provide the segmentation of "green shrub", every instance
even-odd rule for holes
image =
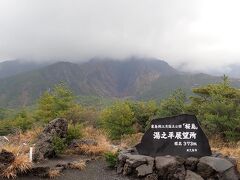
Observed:
[[[36,115],[36,119],[42,120],[43,119],[45,123],[47,123],[53,119],[59,117],[64,117],[65,113],[72,107],[73,107],[74,101],[74,96],[71,90],[66,86],[62,83],[59,84],[54,86],[53,90],[51,91],[47,91],[39,98],[38,103],[38,107]]]
[[[53,137],[52,141],[52,145],[54,152],[55,150],[56,155],[58,155],[62,153],[65,149],[66,147],[65,140],[60,138],[61,137],[56,136],[54,137]]]
[[[129,103],[131,108],[134,113],[134,116],[138,125],[140,126],[139,130],[142,132],[145,132],[145,128],[146,129],[148,124],[150,120],[151,119],[155,116],[156,116],[158,109],[157,105],[155,101],[141,102],[134,101],[130,101]]]
[[[103,127],[106,131],[111,139],[120,139],[122,135],[135,133],[134,132],[133,124],[135,123],[134,114],[129,104],[130,103],[118,101],[110,107],[104,109],[101,113],[101,122]]]
[[[105,159],[108,164],[109,167],[114,168],[115,167],[117,162],[117,158],[119,153],[107,152],[104,154]]]
[[[68,145],[73,139],[80,139],[83,135],[82,130],[82,126],[81,124],[77,124],[75,125],[69,124],[68,129],[66,141]]]
[[[174,116],[177,115],[184,113],[184,109],[186,98],[184,91],[180,89],[179,89],[175,91],[174,92],[174,93],[167,98],[161,101],[159,110],[158,115],[160,117]]]
[[[210,136],[215,135],[219,135],[226,140],[235,141],[239,141],[240,139],[240,107],[240,90],[235,88],[231,86],[226,76],[224,76],[222,83],[215,84],[211,84],[201,87],[193,89],[195,96],[191,97],[191,103],[188,107],[188,112],[196,114],[206,132]]]

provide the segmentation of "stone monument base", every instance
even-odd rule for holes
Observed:
[[[149,156],[139,155],[135,148],[130,149],[121,151],[119,154],[117,164],[117,173],[130,176],[134,176],[148,180],[168,179],[171,180],[198,180],[209,179],[232,180],[240,180],[240,175],[237,169],[237,164],[235,159],[215,153],[211,156],[205,156],[200,158],[192,157],[184,158],[176,156],[168,156],[170,155],[162,156],[158,156],[154,158]]]

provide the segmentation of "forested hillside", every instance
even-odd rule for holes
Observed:
[[[76,95],[82,97],[87,96],[104,97],[109,99],[114,98],[126,98],[146,100],[153,99],[161,99],[166,97],[178,88],[182,88],[187,94],[191,94],[191,88],[206,84],[220,82],[222,78],[203,74],[192,74],[180,72],[175,69],[165,62],[157,59],[144,59],[130,58],[122,61],[118,61],[110,59],[96,59],[83,63],[59,62],[48,65],[44,65],[34,66],[30,64],[24,68],[15,71],[16,75],[5,74],[6,77],[2,76],[0,80],[0,106],[5,107],[15,107],[33,105],[37,99],[42,95],[44,91],[52,89],[54,85],[62,82],[71,88]],[[240,87],[240,81],[236,79],[231,79],[231,82],[234,87]],[[8,63],[8,69],[15,69],[13,68],[19,64],[18,63],[12,66]],[[0,70],[0,74],[2,74],[7,70]]]

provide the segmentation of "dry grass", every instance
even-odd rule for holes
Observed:
[[[29,155],[28,155],[30,147],[30,145],[36,138],[41,131],[43,129],[39,128],[37,128],[28,131],[24,133],[19,132],[15,134],[8,136],[9,142],[8,144],[4,144],[1,148],[0,146],[0,152],[3,148],[4,149],[9,152],[11,152],[15,155],[15,159],[13,163],[11,164],[3,171],[2,176],[8,178],[14,178],[16,177],[18,173],[24,173],[31,169],[32,165],[32,164],[29,160]]]
[[[86,168],[86,164],[85,161],[81,160],[77,161],[74,161],[70,163],[69,164],[69,168],[73,169],[84,170]]]
[[[98,140],[99,138],[102,139],[106,139],[107,141],[107,136],[105,132],[99,129],[94,128],[90,126],[89,127],[85,127],[83,130],[83,136],[87,138]]]
[[[215,152],[219,152],[223,154],[224,155],[232,157],[236,159],[237,161],[238,170],[240,171],[240,148],[239,144],[235,143],[231,143],[223,142],[223,140],[221,138],[217,137],[212,137],[209,141],[209,142],[211,146],[212,151]]]
[[[21,144],[25,143],[26,144],[30,144],[34,142],[38,135],[42,132],[42,128],[40,127],[36,127],[38,128],[34,128],[23,133],[21,131],[17,132],[16,133],[11,135],[8,137],[11,143],[14,144]]]
[[[53,179],[54,178],[61,176],[61,171],[57,169],[50,169],[49,173],[48,174],[49,178]]]
[[[2,151],[2,149],[4,149],[9,152],[11,152],[15,155],[18,155],[22,150],[22,146],[20,146],[12,144],[4,144],[6,145],[2,146],[0,150]]]
[[[42,127],[36,127],[38,128],[34,128],[30,130],[28,130],[28,131],[24,133],[20,133],[20,138],[21,142],[26,143],[26,142],[29,143],[34,142],[38,136],[42,133],[43,129]]]
[[[16,178],[17,174],[20,173],[25,173],[29,170],[31,169],[32,165],[33,164],[29,161],[29,157],[27,155],[19,154],[15,157],[15,158],[14,162],[11,164],[3,171],[2,176],[8,178]]]
[[[29,146],[25,144],[21,143],[21,141],[17,142],[13,142],[10,140],[11,143],[3,145],[0,149],[1,152],[3,148],[4,149],[9,152],[11,152],[14,154],[15,158],[14,162],[9,165],[3,172],[1,175],[4,177],[9,178],[14,178],[16,177],[18,173],[24,173],[31,169],[32,165],[31,161],[30,163],[28,152],[29,152]],[[14,138],[17,136],[13,136],[10,138]]]
[[[84,137],[86,138],[95,140],[97,143],[97,145],[86,145],[86,144],[79,146],[76,150],[77,153],[89,155],[101,155],[105,153],[106,152],[112,151],[114,150],[110,142],[107,138],[106,134],[102,131],[97,129],[95,129],[91,127],[86,127],[83,132],[84,132]]]
[[[143,135],[143,133],[135,133],[137,134],[127,135],[123,136],[121,139],[120,144],[120,148],[123,149],[124,149],[135,146],[136,145],[139,143],[140,143],[141,139]]]

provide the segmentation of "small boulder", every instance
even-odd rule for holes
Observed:
[[[143,164],[139,166],[136,168],[138,178],[139,177],[143,177],[149,174],[153,173],[153,167],[154,163],[152,160],[152,163],[148,164]]]
[[[200,157],[199,162],[202,163],[206,164],[216,171],[220,173],[221,173],[229,169],[234,166],[231,162],[223,158],[214,157],[206,156],[201,158]]]
[[[177,161],[175,157],[171,156],[159,156],[155,158],[156,165],[156,169],[159,170],[163,170],[164,168],[177,163]]]
[[[231,162],[223,158],[207,156],[206,156],[199,159],[199,162],[197,166],[197,170],[198,174],[199,174],[204,178],[208,178],[216,176],[218,177],[226,171],[234,166]]]
[[[143,164],[153,164],[154,158],[153,158],[149,156],[140,155],[136,155],[128,154],[128,156],[126,160],[127,165],[128,164],[133,168],[135,168]]]
[[[159,156],[155,158],[156,168],[158,170],[158,174],[160,178],[165,179],[172,179],[184,180],[185,176],[185,168],[183,164],[176,159],[176,157],[170,156]]]
[[[198,162],[199,162],[198,158],[194,157],[190,157],[188,158],[187,158],[185,162],[185,166],[187,170],[195,171],[197,167]]]
[[[118,162],[116,170],[117,172],[117,174],[121,174],[123,171],[124,164],[119,164]]]
[[[155,173],[153,173],[148,175],[143,179],[146,180],[158,180],[158,175]]]
[[[214,169],[213,169],[208,165],[204,163],[199,162],[197,166],[197,173],[202,176],[202,177],[206,179],[207,178],[209,178],[215,176],[216,172]]]
[[[204,180],[201,176],[193,172],[193,171],[188,170],[187,169],[186,174],[185,180]]]
[[[0,154],[0,174],[2,174],[3,170],[7,168],[10,164],[14,162],[15,158],[15,155],[14,154],[3,149]]]
[[[123,175],[130,175],[131,174],[133,170],[131,166],[129,165],[131,164],[125,163],[124,167],[123,168]]]
[[[50,167],[46,166],[43,167],[41,166],[37,167],[33,167],[31,170],[32,175],[35,176],[41,177],[45,178],[49,176]]]
[[[4,149],[3,149],[0,154],[0,164],[6,164],[4,165],[11,164],[13,161],[14,163],[15,157],[15,155],[11,152],[9,152]]]
[[[236,168],[234,167],[231,168],[227,170],[223,173],[221,174],[219,179],[222,180],[239,180],[240,179],[240,175]]]

